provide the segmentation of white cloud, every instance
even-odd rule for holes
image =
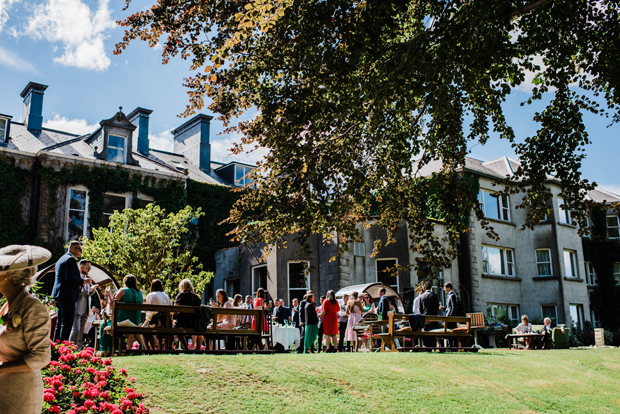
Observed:
[[[256,164],[256,162],[260,161],[267,155],[268,151],[266,148],[260,147],[248,154],[244,153],[238,154],[231,154],[230,149],[233,148],[235,142],[241,142],[241,137],[238,133],[226,136],[221,136],[216,140],[212,140],[211,145],[211,158],[212,160],[226,163],[234,161],[251,164]],[[249,147],[245,146],[244,149],[249,150]]]
[[[544,64],[542,56],[537,55],[533,57],[532,64],[540,66],[540,71],[538,72],[525,71],[525,80],[518,86],[514,89],[524,92],[531,93],[534,87],[533,80],[537,73],[543,73],[546,69],[546,65]],[[548,91],[555,91],[555,87],[551,87]]]
[[[149,134],[149,147],[155,149],[171,152],[173,151],[173,136],[170,129],[162,132],[158,134]]]
[[[7,21],[8,21],[9,17],[8,11],[9,11],[13,4],[19,2],[19,0],[0,0],[0,31],[2,30]]]
[[[12,52],[1,47],[0,48],[0,65],[6,66],[14,69],[36,73],[37,71],[31,64],[25,61],[18,56]]]
[[[89,125],[85,119],[69,119],[65,117],[60,117],[60,115],[53,113],[53,118],[48,120],[43,123],[43,127],[81,135],[83,135],[94,132],[99,126],[99,124]]]
[[[37,7],[29,21],[24,33],[36,39],[44,39],[50,42],[62,42],[64,54],[53,60],[64,65],[93,70],[102,71],[110,67],[110,60],[106,54],[103,40],[107,37],[107,31],[117,27],[111,16],[112,11],[108,9],[108,0],[99,0],[97,10],[93,11],[84,3],[80,0],[47,0],[44,4]]]

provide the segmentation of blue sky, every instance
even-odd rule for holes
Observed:
[[[151,147],[170,150],[173,146],[170,131],[185,121],[176,116],[184,111],[188,97],[181,80],[190,74],[189,63],[178,58],[165,65],[161,65],[161,51],[149,48],[145,43],[134,42],[119,56],[113,55],[114,44],[122,38],[123,30],[114,22],[153,4],[145,0],[132,1],[129,10],[123,11],[124,1],[84,0],[0,0],[0,77],[3,81],[0,85],[0,113],[12,115],[17,122],[21,120],[22,100],[19,94],[29,80],[49,85],[45,94],[43,112],[45,126],[77,133],[86,133],[94,130],[99,121],[111,117],[121,105],[126,114],[139,106],[153,110],[150,121]],[[583,170],[585,177],[614,192],[620,193],[620,177],[617,173],[620,128],[617,124],[607,129],[608,119],[586,114],[587,129],[594,144],[589,146]],[[535,111],[542,109],[542,104],[520,107],[519,103],[527,98],[526,92],[515,91],[505,104],[506,116],[520,139],[533,135],[538,127],[531,119]],[[238,137],[217,135],[224,127],[215,120],[212,124],[212,153],[215,160],[227,162],[231,160],[227,152]],[[492,139],[485,146],[477,145],[472,147],[471,157],[488,160],[505,155],[515,157],[508,142]],[[246,156],[233,156],[238,161],[255,162],[262,154],[257,153]]]

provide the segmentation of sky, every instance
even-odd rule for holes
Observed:
[[[138,106],[153,110],[150,119],[150,144],[152,148],[172,150],[172,130],[187,121],[177,116],[184,111],[188,101],[187,91],[183,86],[183,78],[191,75],[189,62],[177,57],[164,66],[161,61],[161,48],[149,48],[146,43],[134,41],[120,56],[113,55],[114,45],[122,39],[124,30],[115,23],[134,13],[148,8],[153,3],[146,0],[133,0],[126,11],[122,1],[94,0],[0,0],[0,113],[12,115],[14,121],[21,121],[23,101],[19,94],[30,80],[50,86],[45,93],[43,107],[44,127],[82,134],[94,131],[101,120],[112,117],[121,105],[126,115]],[[589,146],[582,170],[584,177],[606,189],[620,194],[620,177],[616,163],[620,149],[620,124],[607,128],[608,119],[593,115],[585,115],[586,128],[593,143]],[[534,135],[538,125],[531,120],[534,113],[543,108],[543,103],[521,107],[520,102],[527,100],[527,85],[511,94],[503,108],[519,140]],[[215,119],[211,125],[211,147],[213,160],[224,162],[237,161],[253,163],[262,157],[266,150],[244,155],[230,156],[228,151],[240,137],[220,134],[225,127]],[[485,146],[472,144],[470,156],[483,160],[490,160],[503,156],[516,157],[508,142],[491,138]],[[212,115],[205,107],[202,112]],[[246,117],[255,116],[251,111]]]

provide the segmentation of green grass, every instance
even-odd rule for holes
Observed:
[[[415,353],[242,355],[232,356],[197,355],[116,357],[113,365],[127,368],[130,376],[136,376],[136,389],[147,394],[146,403],[153,413],[352,413],[475,413],[520,412],[603,413],[620,412],[620,348],[546,351],[483,351],[477,354],[458,353],[446,354]]]

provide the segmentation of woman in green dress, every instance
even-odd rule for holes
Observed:
[[[375,305],[369,293],[365,293],[362,299],[362,306],[363,316],[369,313],[375,313]]]
[[[135,276],[130,274],[125,276],[123,280],[124,287],[117,292],[115,298],[116,302],[121,303],[143,303],[143,296],[141,291],[137,289],[137,280]],[[118,310],[116,316],[117,324],[121,323],[125,321],[129,321],[138,327],[141,323],[142,316],[141,311],[136,311]],[[101,350],[105,353],[111,351],[111,339],[109,335],[104,339],[105,332],[102,332],[101,339]],[[146,349],[142,336],[131,334],[127,336],[127,343],[130,348],[137,339],[141,346]],[[108,320],[105,325],[110,327],[111,321]],[[104,328],[102,323],[102,330]]]

